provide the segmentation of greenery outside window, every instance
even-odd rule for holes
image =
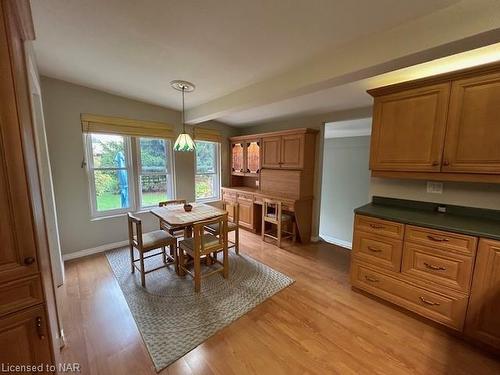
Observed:
[[[98,133],[88,133],[86,137],[87,149],[87,160],[89,175],[91,206],[91,216],[95,218],[120,214],[130,211],[138,211],[145,208],[157,205],[159,201],[171,199],[175,196],[174,189],[173,172],[170,141],[165,139],[127,136],[123,135]]]
[[[195,191],[196,201],[201,202],[220,200],[221,169],[220,154],[220,142],[202,141],[195,141],[196,146],[195,175]]]

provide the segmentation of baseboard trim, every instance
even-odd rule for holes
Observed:
[[[113,243],[106,244],[92,248],[82,250],[66,254],[63,254],[63,261],[66,261],[83,257],[99,253],[128,245],[130,241],[127,240],[123,241]]]
[[[320,234],[320,237],[325,241],[332,244],[346,248],[351,250],[352,248],[352,242],[347,241],[338,239],[328,235],[322,234]]]

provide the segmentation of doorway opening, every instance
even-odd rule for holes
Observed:
[[[323,162],[319,234],[322,239],[330,243],[352,249],[352,239],[354,215],[353,210],[369,201],[370,189],[369,155],[371,128],[371,118],[358,119],[326,123],[323,153]]]

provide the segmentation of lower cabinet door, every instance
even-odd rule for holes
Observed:
[[[0,362],[5,366],[9,365],[40,366],[32,371],[20,371],[15,369],[6,372],[17,373],[53,373],[45,367],[52,364],[49,339],[47,335],[46,316],[43,306],[37,306],[5,317],[0,320]],[[8,368],[3,370],[9,370]]]
[[[500,350],[500,241],[481,239],[479,243],[477,254],[470,299],[465,328],[465,331],[468,336],[494,347]]]
[[[253,214],[253,202],[247,202],[244,200],[240,199],[239,202],[239,224],[250,229],[254,229]]]

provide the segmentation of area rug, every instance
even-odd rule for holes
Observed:
[[[180,278],[176,275],[173,265],[156,271],[146,275],[146,289],[141,288],[139,272],[132,274],[130,268],[129,249],[123,248],[110,251],[105,254],[122,290],[157,371],[161,370],[200,344],[218,331],[243,315],[276,293],[294,282],[291,278],[245,255],[237,255],[230,251],[230,272],[227,280],[219,273],[203,279],[200,293],[195,293],[191,277]],[[161,256],[151,258],[146,261],[146,269],[151,269],[162,262]]]

